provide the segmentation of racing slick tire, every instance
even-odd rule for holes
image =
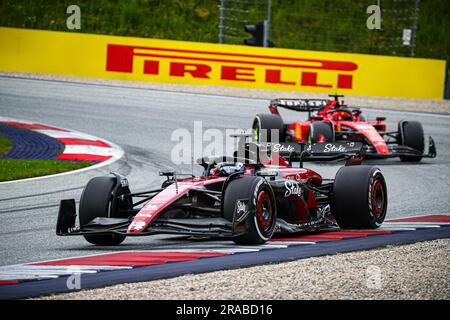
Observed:
[[[229,182],[225,190],[223,206],[224,218],[232,222],[236,225],[237,220],[240,226],[244,225],[246,232],[238,236],[232,239],[236,244],[249,245],[253,245],[262,244],[270,240],[275,230],[277,212],[274,192],[269,184],[264,178],[255,176],[241,176]],[[246,209],[244,213],[239,215],[238,200],[246,201]]]
[[[115,212],[110,212],[113,195],[113,190],[117,181],[115,177],[95,177],[89,181],[83,191],[80,199],[79,214],[79,218],[80,226],[86,225],[94,219],[98,217],[115,217]],[[118,245],[125,240],[126,236],[115,234],[108,234],[104,235],[84,235],[84,238],[90,243],[103,246],[109,246]]]
[[[337,222],[340,227],[346,229],[374,229],[379,227],[383,222],[385,218],[388,204],[387,191],[385,180],[381,172],[378,168],[369,166],[348,166],[340,169],[336,175],[333,187],[333,194],[331,198],[331,211]]]
[[[280,115],[266,114],[257,114],[253,122],[252,128],[254,136],[254,140],[259,143],[274,142],[274,143],[281,142],[285,142],[285,132],[284,123]],[[278,139],[280,141],[272,141],[271,130],[278,130],[279,134]],[[261,134],[262,130],[267,130],[267,137],[264,139]]]
[[[335,141],[335,137],[333,128],[331,123],[325,122],[312,122],[310,126],[309,125],[308,136],[308,143],[310,144],[319,142],[333,142]],[[322,136],[325,141],[321,141],[320,137]]]
[[[423,153],[425,148],[425,145],[423,128],[420,122],[414,121],[400,121],[399,124],[399,130],[401,139],[400,143],[405,146],[407,146],[417,150]],[[400,160],[403,162],[418,162],[423,158],[420,156],[400,156]]]

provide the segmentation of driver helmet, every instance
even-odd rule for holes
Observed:
[[[345,105],[341,105],[340,108],[336,109],[336,110],[339,114],[342,120],[351,121],[353,120],[353,111]]]
[[[225,163],[219,163],[217,167],[211,170],[211,174],[216,175],[227,176],[233,173],[240,172],[244,172],[245,168],[243,163],[239,162],[235,163],[223,162]]]

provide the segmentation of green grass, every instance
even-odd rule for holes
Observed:
[[[27,178],[46,175],[54,174],[69,171],[86,167],[93,164],[89,162],[75,162],[55,160],[48,160],[34,159],[30,160],[26,159],[0,159],[0,181],[7,181]],[[6,154],[9,149],[10,149],[11,145],[10,141],[0,134],[0,156]]]
[[[0,159],[0,181],[8,181],[47,175],[59,173],[78,169],[93,165],[89,162],[74,162],[57,160],[27,159]],[[11,146],[10,141],[0,134],[0,156],[1,156],[7,153]]]
[[[406,56],[410,54],[410,49],[400,47],[402,29],[412,27],[412,11],[414,4],[413,0],[402,1],[386,0],[381,1],[382,13],[382,30],[370,30],[366,29],[366,7],[377,2],[366,0],[272,0],[271,40],[280,48],[349,52]],[[76,32],[208,42],[218,43],[219,0],[78,0],[74,2],[81,7],[81,30]],[[66,31],[66,9],[72,2],[56,0],[1,0],[0,5],[0,26]],[[447,0],[421,0],[419,6],[416,52],[416,57],[445,59],[450,62],[450,38],[447,33],[450,28],[450,6]],[[242,17],[252,23],[263,20],[265,16],[267,0],[253,0],[246,3],[257,3],[249,7],[250,12]],[[228,40],[242,44],[242,39],[249,37],[243,31],[242,23],[234,26],[242,30],[237,40]],[[398,37],[396,46],[392,46],[393,37]]]
[[[9,149],[10,149],[11,145],[10,141],[4,137],[4,136],[0,134],[0,156],[6,154]]]
[[[0,181],[7,181],[28,178],[47,175],[69,171],[86,167],[92,164],[88,162],[74,162],[54,160],[47,160],[35,159],[31,160],[19,159],[0,159]]]

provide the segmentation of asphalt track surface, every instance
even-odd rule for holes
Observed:
[[[255,113],[267,112],[268,100],[229,97],[217,95],[191,94],[99,85],[87,85],[53,81],[20,79],[0,77],[0,115],[63,127],[102,137],[119,145],[125,150],[125,157],[110,166],[75,174],[12,183],[0,184],[0,242],[1,254],[0,265],[4,265],[102,253],[120,250],[140,250],[165,248],[175,245],[182,247],[192,242],[184,238],[164,235],[148,237],[129,238],[119,247],[100,248],[89,244],[80,237],[56,237],[55,229],[59,200],[66,198],[79,199],[82,189],[90,178],[113,171],[117,171],[128,176],[132,191],[141,191],[148,188],[159,187],[162,181],[157,171],[175,168],[179,171],[191,172],[191,165],[175,167],[171,161],[171,152],[177,141],[171,141],[172,132],[181,127],[193,132],[194,121],[202,121],[203,130],[214,128],[224,131],[230,128],[249,128]],[[437,145],[438,155],[436,159],[424,159],[420,164],[405,164],[396,159],[366,161],[366,164],[375,164],[381,169],[387,180],[389,197],[388,218],[430,214],[450,214],[450,116],[444,115],[363,109],[366,116],[371,119],[378,115],[386,116],[389,130],[396,129],[398,120],[420,120],[424,126],[425,134],[433,136]],[[307,164],[327,178],[332,178],[342,163]],[[303,115],[285,111],[285,120],[301,119]],[[194,172],[200,174],[200,166]]]

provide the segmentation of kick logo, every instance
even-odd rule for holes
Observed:
[[[346,150],[346,148],[344,146],[340,145],[337,146],[332,144],[326,144],[324,150],[325,153],[334,152],[345,152]]]
[[[297,181],[293,180],[287,180],[286,179],[285,184],[286,191],[284,195],[286,197],[288,197],[292,195],[302,196],[303,195],[303,191],[301,187]]]
[[[272,150],[275,152],[292,152],[294,149],[295,148],[290,145],[274,144]]]

